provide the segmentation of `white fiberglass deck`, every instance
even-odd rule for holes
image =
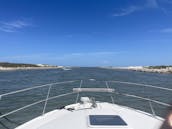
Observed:
[[[82,105],[78,104],[74,104],[70,107],[79,107],[77,106],[82,107],[82,108],[70,111],[65,109],[58,110],[54,110],[50,112],[36,118],[16,128],[17,129],[95,129],[93,128],[98,129],[98,128],[105,129],[109,128],[120,129],[159,129],[163,121],[164,120],[158,117],[154,117],[151,115],[147,113],[130,108],[109,103],[98,102],[95,104],[97,104],[95,108],[86,108]],[[94,126],[90,125],[89,120],[89,116],[92,115],[114,115],[119,116],[124,120],[127,125],[115,126],[110,126],[106,125],[100,126]],[[89,105],[85,106],[88,107]]]

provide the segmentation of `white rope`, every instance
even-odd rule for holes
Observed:
[[[151,85],[144,84],[136,83],[129,82],[115,81],[108,81],[110,82],[123,83],[123,84],[136,85],[141,86],[154,88],[159,89],[170,91],[172,91],[172,89],[164,87],[162,87]]]

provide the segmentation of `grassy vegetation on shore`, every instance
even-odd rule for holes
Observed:
[[[21,67],[41,67],[39,66],[34,64],[30,64],[16,63],[12,63],[4,62],[0,62],[0,67],[4,67],[8,68],[8,67],[12,68]]]
[[[159,65],[161,66],[149,66],[146,68],[151,69],[164,69],[172,67],[172,65],[167,65],[169,66],[163,65]]]

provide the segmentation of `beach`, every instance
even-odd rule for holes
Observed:
[[[129,70],[131,70],[145,72],[151,72],[164,73],[172,73],[172,67],[160,68],[155,68],[140,66],[131,66],[126,68]]]
[[[115,67],[111,66],[113,67],[98,67],[101,68],[110,69],[114,69],[129,70],[143,72],[148,72],[163,73],[172,73],[172,67],[170,66],[171,67],[160,68],[158,67],[157,69],[157,66],[136,66],[120,67]],[[70,70],[69,67],[61,66],[47,66],[31,67],[4,67],[0,66],[0,71],[6,71],[21,70],[32,70],[36,69],[34,70],[49,69],[57,69]]]
[[[104,67],[102,68],[115,69],[130,70],[135,71],[144,72],[148,72],[163,73],[172,73],[172,67],[170,66],[171,67],[160,68],[156,68],[157,66],[152,67],[148,66],[130,66],[126,67]]]
[[[0,71],[8,71],[21,70],[33,70],[36,69],[34,70],[45,69],[58,69],[62,67],[0,67]]]

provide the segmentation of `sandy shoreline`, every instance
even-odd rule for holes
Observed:
[[[155,68],[151,68],[147,66],[131,66],[127,67],[99,67],[101,68],[110,69],[114,69],[129,70],[143,72],[149,72],[164,73],[171,73],[172,75],[172,67],[162,68],[157,68],[159,69]],[[46,69],[59,69],[68,70],[72,70],[69,68],[67,68],[63,66],[56,67],[52,66],[40,67],[1,67],[0,65],[0,71],[8,71],[23,70],[37,70],[41,69],[39,70],[43,69],[41,70]]]
[[[172,73],[172,67],[162,68],[151,68],[147,66],[131,66],[127,67],[104,67],[102,68],[115,69],[130,70],[135,71],[144,72],[148,72],[163,73]]]
[[[142,67],[130,67],[127,69],[131,70],[145,72],[150,72],[163,73],[172,73],[172,67],[162,68],[158,69],[156,68]]]
[[[0,71],[8,71],[21,70],[33,70],[36,69],[34,70],[45,69],[59,69],[59,67],[0,67]]]

